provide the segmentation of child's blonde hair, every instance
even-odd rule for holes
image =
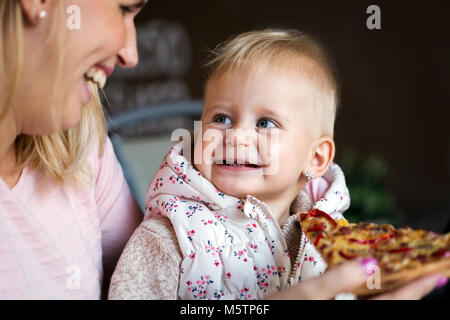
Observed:
[[[206,66],[210,68],[205,88],[214,76],[222,72],[232,69],[241,69],[251,67],[259,64],[290,65],[292,61],[300,62],[303,69],[309,70],[308,77],[314,81],[314,85],[318,90],[316,95],[317,115],[321,126],[319,134],[333,137],[334,125],[338,103],[338,85],[336,76],[329,59],[320,45],[311,37],[296,30],[272,29],[264,29],[266,30],[246,32],[218,45],[212,52],[212,57]]]

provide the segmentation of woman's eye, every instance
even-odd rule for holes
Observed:
[[[132,13],[133,12],[131,8],[127,6],[120,6],[120,8],[123,14],[130,13]]]
[[[140,2],[136,2],[135,4],[121,5],[119,6],[121,11],[124,16],[130,14],[134,15],[133,16],[137,15],[144,6],[148,1],[146,0],[140,0]]]
[[[260,128],[271,128],[276,127],[276,124],[273,122],[267,119],[260,119],[257,123],[257,127]]]
[[[214,122],[222,124],[231,124],[231,122],[230,118],[225,115],[220,114],[220,115],[215,116],[214,121]]]

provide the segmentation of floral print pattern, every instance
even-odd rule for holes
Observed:
[[[207,289],[206,291],[207,286],[213,283],[215,283],[214,282],[209,275],[202,275],[201,274],[200,279],[193,281],[190,280],[186,281],[187,289],[192,295],[195,299],[201,299],[199,300],[207,299]]]
[[[314,273],[319,274],[324,271],[324,263],[320,256],[315,253],[312,245],[302,234],[303,244],[299,253],[305,259],[295,260],[299,263],[291,267],[290,256],[280,228],[267,205],[250,195],[241,200],[225,194],[216,188],[197,171],[192,166],[182,155],[181,143],[174,145],[167,155],[150,185],[146,198],[146,218],[163,214],[170,219],[174,227],[183,256],[183,260],[180,269],[180,279],[178,295],[182,299],[258,299],[275,290],[279,290],[290,285],[290,271],[293,267],[297,270],[294,279],[304,279]],[[333,189],[326,193],[315,205],[339,201],[345,206],[346,195],[344,190]]]

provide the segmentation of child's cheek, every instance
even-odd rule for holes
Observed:
[[[200,140],[196,141],[194,149],[194,168],[202,174],[206,179],[211,179],[212,162],[213,164],[212,154],[210,150],[211,148],[211,142]]]
[[[280,149],[279,142],[280,144],[278,133],[269,133],[271,134],[260,135],[258,138],[258,152],[260,159],[261,163],[265,168],[264,175],[274,175],[278,174],[278,170],[280,166]]]

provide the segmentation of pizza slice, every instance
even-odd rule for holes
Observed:
[[[440,235],[432,231],[416,230],[409,228],[395,228],[391,225],[360,222],[356,224],[342,220],[337,222],[323,211],[315,209],[298,215],[302,230],[313,244],[330,267],[340,264],[358,257],[365,258],[373,257],[377,259],[379,264],[379,281],[380,285],[374,287],[366,284],[357,289],[353,293],[359,296],[368,296],[392,290],[428,273],[439,273],[450,277],[450,234]]]

